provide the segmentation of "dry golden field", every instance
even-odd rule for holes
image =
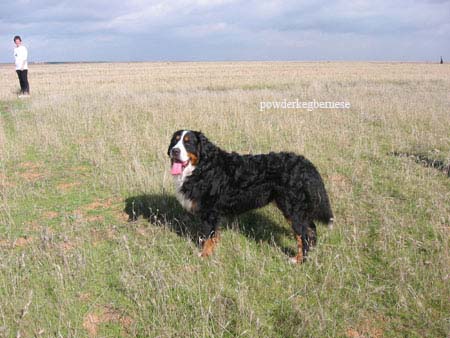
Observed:
[[[31,98],[17,99],[18,82],[13,66],[0,65],[0,303],[0,336],[11,337],[146,337],[447,337],[450,331],[450,271],[449,267],[450,179],[445,171],[450,162],[450,68],[449,64],[317,62],[215,62],[207,63],[119,63],[31,65],[29,73]],[[200,259],[193,229],[198,221],[181,210],[174,197],[166,151],[173,131],[180,129],[200,130],[223,149],[253,154],[271,151],[294,151],[308,157],[322,173],[336,217],[335,229],[318,228],[319,242],[304,265],[290,266],[287,257],[295,249],[295,241],[279,212],[272,206],[222,222],[224,230],[221,243],[211,259]],[[349,101],[351,109],[268,109],[261,112],[260,101]],[[138,221],[127,221],[134,211]]]

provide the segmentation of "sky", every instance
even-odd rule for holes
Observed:
[[[0,5],[0,62],[13,62],[13,35],[20,35],[29,50],[29,61],[35,62],[96,61],[216,61],[229,60],[370,61],[439,61],[441,56],[450,62],[450,0],[357,0],[353,1],[299,0],[295,1],[261,0],[174,0],[170,1],[110,0],[58,0],[21,0],[9,1],[1,0]]]

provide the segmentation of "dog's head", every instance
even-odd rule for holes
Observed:
[[[181,175],[184,169],[190,165],[195,168],[200,162],[206,160],[208,156],[208,152],[213,146],[201,132],[186,130],[178,130],[173,135],[168,150],[168,155],[171,160],[171,171],[172,175]]]

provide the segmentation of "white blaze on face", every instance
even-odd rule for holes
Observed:
[[[184,144],[183,140],[185,136],[189,131],[183,131],[179,140],[172,149],[176,148],[180,149],[179,161],[183,162],[187,162],[187,166],[182,169],[177,175],[173,175],[174,182],[176,191],[176,197],[178,201],[179,201],[183,208],[190,212],[194,211],[193,210],[193,204],[191,200],[185,197],[181,190],[183,184],[186,178],[191,175],[195,168],[190,162],[188,154]]]
[[[179,140],[175,145],[173,148],[177,148],[180,149],[180,153],[179,160],[182,162],[188,161],[189,159],[188,154],[183,142],[184,136],[190,131],[185,131],[187,130],[183,131]]]

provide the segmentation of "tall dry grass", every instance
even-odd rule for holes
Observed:
[[[94,278],[79,287],[94,288],[110,284],[80,262],[105,262],[111,253],[115,287],[107,287],[98,299],[107,305],[119,299],[133,322],[124,330],[134,335],[173,336],[179,335],[202,336],[266,335],[271,336],[442,336],[448,328],[448,227],[450,223],[450,182],[440,171],[422,166],[407,158],[392,157],[391,152],[422,152],[450,160],[450,66],[434,64],[372,63],[223,62],[219,63],[147,63],[32,65],[29,74],[32,97],[20,101],[16,97],[18,81],[12,67],[1,66],[0,100],[3,104],[0,126],[1,189],[3,198],[1,238],[10,241],[27,235],[36,237],[30,251],[45,262],[45,267],[59,264],[60,254],[39,249],[46,235],[40,227],[36,236],[26,219],[56,209],[60,217],[48,222],[38,217],[40,224],[71,241],[79,235],[87,241],[60,273],[63,279],[73,275],[76,281]],[[158,227],[146,226],[144,242],[135,232],[135,226],[118,225],[105,214],[99,226],[120,228],[120,236],[101,249],[90,243],[89,222],[79,223],[73,211],[92,197],[112,195],[122,199],[143,194],[170,196],[173,191],[166,153],[171,133],[184,128],[201,130],[224,149],[250,153],[287,150],[303,154],[316,164],[323,176],[336,214],[337,228],[331,232],[319,228],[319,244],[306,267],[295,269],[286,265],[280,246],[294,247],[289,236],[243,235],[257,221],[287,228],[277,211],[270,208],[231,223],[239,231],[226,231],[221,248],[211,262],[199,262],[193,254],[194,244]],[[72,328],[58,329],[52,310],[36,324],[69,335],[88,334],[82,319],[90,311],[75,301],[76,284],[70,290],[58,283],[61,295],[57,304]],[[285,100],[349,101],[350,110],[259,110],[261,101]],[[10,284],[17,273],[11,265],[2,265],[3,297],[0,309],[11,309],[18,304],[8,290],[28,295],[26,286]],[[13,264],[30,258],[34,279],[41,272],[24,250],[2,249],[4,261]],[[54,191],[73,174],[79,182],[67,200]],[[39,163],[38,172],[44,176],[30,182],[24,176],[24,163]],[[12,314],[3,311],[3,326],[24,331]],[[35,320],[45,296],[35,302],[31,317]],[[81,165],[90,168],[86,175],[72,170]],[[120,329],[99,323],[108,334]],[[31,288],[35,290],[43,286],[30,281]],[[98,268],[107,272],[111,262]],[[57,283],[58,277],[49,277],[50,283]],[[114,208],[124,208],[120,201]]]

